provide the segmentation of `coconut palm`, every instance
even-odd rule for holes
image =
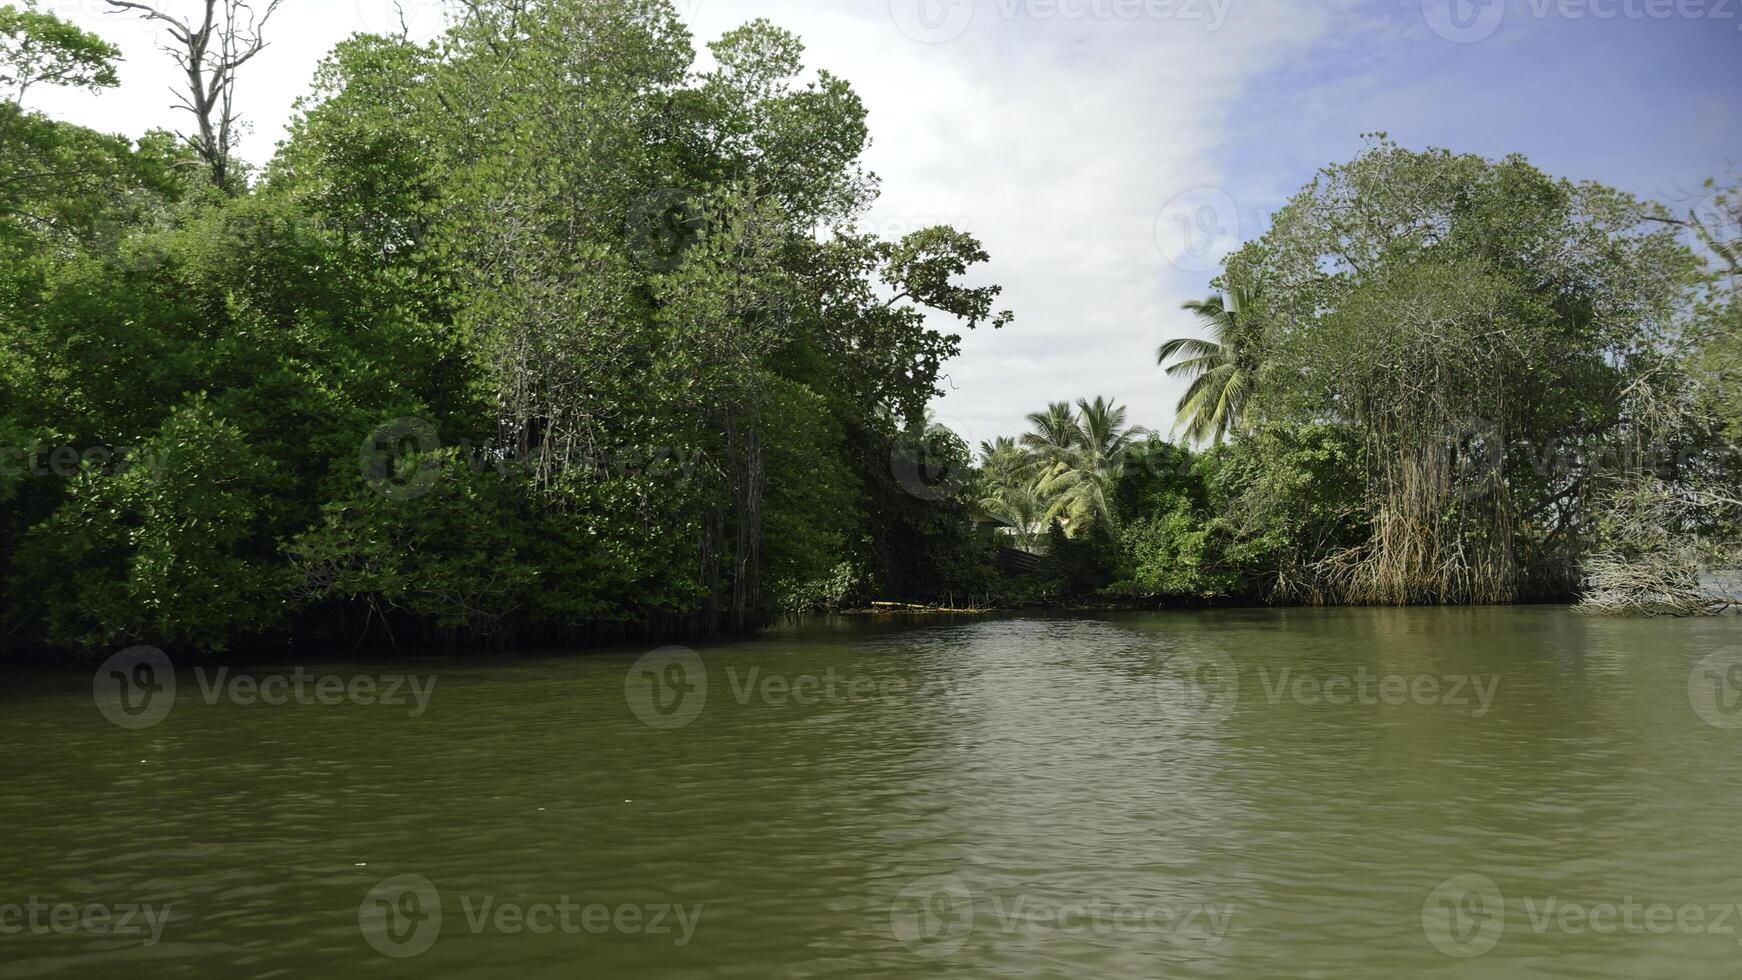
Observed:
[[[990,495],[979,501],[982,511],[1005,522],[1009,526],[1016,547],[1032,552],[1037,550],[1049,509],[1049,502],[1035,481],[994,488]]]
[[[1068,402],[1053,402],[1042,412],[1031,413],[1026,417],[1033,429],[1021,436],[1021,445],[1033,455],[1038,472],[1044,476],[1059,471],[1069,465],[1071,453],[1080,434],[1074,412]]]
[[[1225,302],[1221,295],[1184,303],[1182,308],[1196,315],[1211,335],[1211,339],[1188,337],[1167,341],[1157,350],[1157,364],[1166,365],[1166,374],[1193,379],[1178,404],[1175,428],[1197,443],[1211,438],[1219,444],[1230,431],[1240,431],[1246,397],[1257,368],[1259,337],[1246,312],[1251,309],[1252,294],[1247,288],[1236,287]]]
[[[981,476],[983,485],[988,491],[1021,485],[1032,482],[1034,460],[1030,453],[1009,436],[1001,436],[990,442],[982,441],[980,445],[981,457]]]
[[[1143,430],[1126,427],[1127,409],[1099,395],[1093,402],[1080,399],[1072,421],[1073,432],[1064,464],[1049,472],[1039,488],[1054,500],[1048,516],[1065,515],[1073,533],[1096,520],[1110,526],[1117,521],[1112,502],[1133,439]]]
[[[979,506],[983,513],[1000,519],[1010,526],[1015,545],[1023,550],[1034,551],[1038,545],[1039,532],[1048,508],[1048,502],[1039,489],[1034,456],[1010,437],[999,437],[993,442],[981,442],[980,495]]]
[[[1136,437],[1146,433],[1142,428],[1126,427],[1127,409],[1104,397],[1098,395],[1093,403],[1080,398],[1077,404],[1076,426],[1078,431],[1077,444],[1079,450],[1088,449],[1095,459],[1122,459]]]

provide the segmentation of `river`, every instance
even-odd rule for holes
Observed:
[[[0,977],[895,978],[919,977],[1732,978],[1742,966],[1742,620],[1610,621],[1543,609],[1269,610],[891,621],[819,618],[730,645],[348,663],[315,655],[220,669],[135,652],[92,673],[9,673],[1,697]]]

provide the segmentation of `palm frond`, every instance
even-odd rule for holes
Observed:
[[[1194,337],[1181,337],[1165,342],[1157,349],[1157,364],[1164,364],[1170,359],[1181,356],[1197,359],[1206,358],[1220,358],[1223,353],[1222,346],[1212,341]]]

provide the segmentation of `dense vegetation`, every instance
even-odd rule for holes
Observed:
[[[5,339],[0,417],[7,457],[1,554],[9,644],[86,648],[130,641],[215,646],[250,637],[301,633],[349,642],[528,642],[625,631],[709,631],[750,627],[807,593],[828,594],[842,577],[883,594],[929,596],[968,537],[969,513],[949,496],[908,492],[891,461],[933,455],[923,411],[959,338],[927,326],[926,310],[971,328],[1003,325],[994,287],[962,284],[987,257],[974,238],[942,226],[887,242],[853,229],[877,188],[857,162],[867,139],[863,107],[846,83],[825,73],[801,85],[801,44],[765,22],[752,23],[712,44],[715,68],[697,72],[690,40],[667,3],[570,0],[538,4],[476,4],[438,44],[359,35],[331,53],[279,154],[258,174],[202,138],[158,134],[132,145],[28,111],[15,78],[103,87],[114,49],[45,15],[7,8],[8,101],[0,104],[0,322]],[[18,51],[62,51],[83,73],[38,70]]]
[[[1097,402],[1054,406],[1031,417],[1031,434],[985,445],[986,509],[1025,530],[1054,519],[1098,556],[1100,575],[1110,592],[1367,604],[1514,602],[1582,597],[1597,608],[1655,612],[1708,611],[1735,602],[1700,583],[1702,572],[1742,565],[1742,460],[1736,452],[1738,371],[1738,195],[1720,190],[1684,214],[1601,186],[1552,179],[1517,157],[1494,161],[1442,151],[1410,152],[1379,137],[1352,163],[1327,169],[1285,206],[1267,232],[1228,258],[1216,297],[1188,304],[1209,335],[1168,341],[1157,353],[1169,372],[1192,379],[1178,407],[1182,433],[1217,447],[1200,457],[1159,440],[1116,435],[1124,415]]]
[[[799,40],[760,20],[714,41],[707,70],[665,0],[474,0],[437,43],[358,35],[332,51],[276,156],[258,172],[233,156],[231,94],[265,27],[238,0],[209,0],[205,24],[175,22],[196,127],[129,142],[30,111],[32,87],[112,87],[115,48],[33,7],[0,7],[0,581],[6,648],[91,650],[128,642],[209,647],[290,637],[351,644],[540,643],[598,636],[745,630],[781,612],[885,599],[962,604],[1093,598],[1365,602],[1509,601],[1570,595],[1589,577],[1641,609],[1688,604],[1688,573],[1734,559],[1737,458],[1725,449],[1741,430],[1733,195],[1689,217],[1608,189],[1551,179],[1521,161],[1411,152],[1381,141],[1348,165],[1329,169],[1228,263],[1215,296],[1190,307],[1212,334],[1164,345],[1160,358],[1194,383],[1181,405],[1183,431],[1203,452],[1135,427],[1106,399],[1048,406],[1021,437],[970,448],[925,417],[959,337],[927,324],[1002,327],[995,286],[970,284],[988,256],[973,237],[943,226],[888,241],[855,229],[878,187],[858,163],[868,137],[864,109],[847,83],[822,71],[805,84]],[[1677,238],[1690,227],[1703,236],[1708,264]]]

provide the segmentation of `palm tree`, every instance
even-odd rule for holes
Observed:
[[[1073,429],[1065,464],[1051,472],[1041,483],[1042,491],[1055,499],[1048,517],[1062,513],[1068,517],[1071,530],[1075,531],[1096,520],[1110,526],[1117,521],[1112,499],[1133,439],[1143,430],[1126,427],[1127,409],[1099,396],[1092,402],[1080,398],[1072,423]]]
[[[981,457],[981,474],[983,482],[989,491],[1031,482],[1034,466],[1034,460],[1030,453],[1009,436],[1001,436],[990,442],[982,441],[980,445]]]
[[[1009,524],[1014,543],[1025,552],[1033,552],[1040,539],[1040,528],[1047,512],[1047,501],[1043,495],[1035,471],[1035,457],[1006,434],[981,444],[981,499],[979,505],[981,512]]]
[[[987,514],[998,518],[1009,524],[1016,547],[1022,550],[1034,552],[1044,531],[1046,516],[1049,510],[1048,503],[1037,482],[1028,482],[994,488],[990,495],[980,501],[981,509]]]
[[[1010,526],[1016,547],[1033,552],[1038,544],[1039,531],[1047,511],[1047,501],[1039,490],[1035,456],[1008,436],[981,443],[981,490],[980,509],[986,514],[1000,519]]]
[[[1091,450],[1096,458],[1122,458],[1126,450],[1132,445],[1134,438],[1146,432],[1141,427],[1129,428],[1125,425],[1128,414],[1127,409],[1101,396],[1097,396],[1093,403],[1079,398],[1076,422],[1078,432],[1077,445],[1079,449]]]
[[[1157,364],[1167,365],[1166,374],[1193,379],[1178,404],[1175,431],[1183,429],[1188,438],[1199,443],[1211,437],[1219,445],[1230,431],[1240,431],[1247,394],[1257,368],[1259,337],[1246,313],[1252,306],[1252,293],[1246,287],[1235,287],[1226,303],[1221,295],[1184,303],[1182,308],[1196,315],[1213,339],[1179,338],[1166,342],[1157,350]]]
[[[1037,468],[1043,476],[1053,473],[1069,465],[1071,453],[1080,434],[1072,408],[1068,402],[1053,402],[1042,412],[1031,413],[1026,417],[1033,429],[1021,436],[1021,445],[1030,451],[1034,458]]]

